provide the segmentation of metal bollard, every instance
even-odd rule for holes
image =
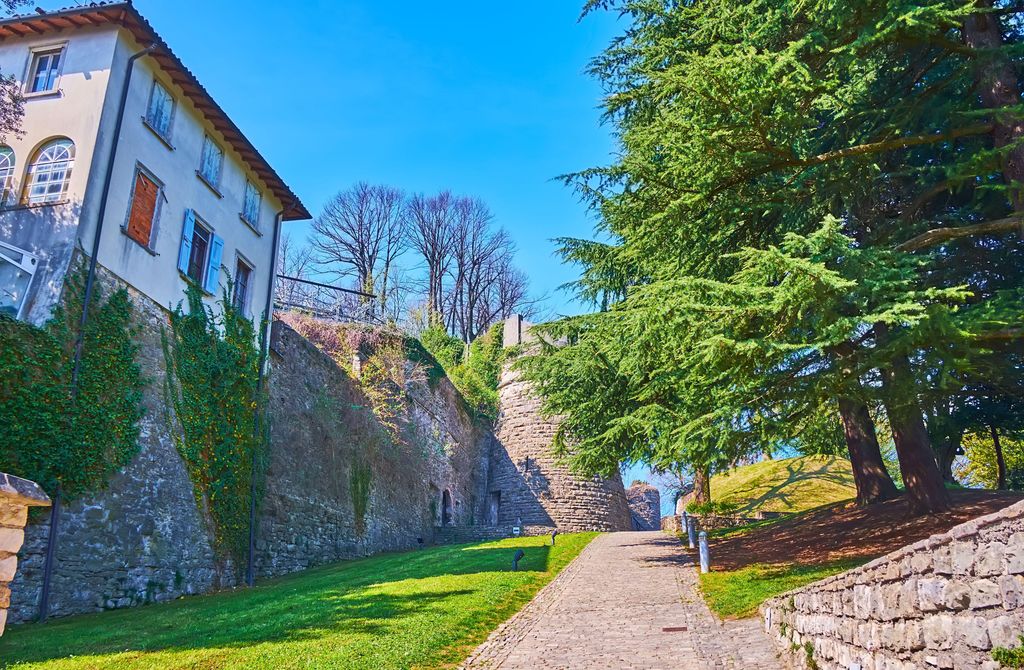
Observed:
[[[710,569],[710,562],[709,549],[707,539],[707,535],[705,531],[701,531],[699,535],[699,551],[700,567],[701,573],[707,573]]]
[[[692,549],[696,547],[696,530],[694,518],[690,517],[687,520],[687,532],[689,544],[689,548]]]

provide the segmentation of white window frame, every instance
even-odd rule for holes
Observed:
[[[194,218],[193,241],[192,245],[194,250],[194,244],[195,230],[201,228],[207,233],[207,244],[200,265],[200,277],[197,279],[186,273],[189,278],[196,282],[199,286],[205,290],[206,283],[209,267],[210,256],[215,233],[213,227],[197,214],[193,211]],[[191,264],[191,254],[190,256],[190,266]]]
[[[121,232],[130,240],[154,254],[155,242],[160,226],[160,219],[164,204],[168,201],[165,192],[165,184],[150,170],[138,161],[133,172],[127,208],[124,220],[121,226]],[[139,173],[154,182],[158,188],[157,198],[150,230],[149,244],[144,246],[138,243],[138,241],[128,235],[128,228],[134,203],[135,191],[137,184],[137,177]]]
[[[24,80],[23,95],[27,98],[52,95],[61,93],[60,85],[66,60],[68,42],[64,41],[30,48],[27,68]],[[44,90],[32,91],[38,62],[43,56],[59,52],[60,58],[52,87]]]
[[[158,78],[154,78],[143,119],[144,124],[160,139],[172,150],[171,137],[177,112],[178,103],[177,99],[169,87],[162,82]],[[151,118],[152,107],[158,88],[166,92],[170,100],[171,107],[166,130],[167,131],[163,131],[154,124]]]
[[[245,265],[249,271],[249,283],[247,287],[246,293],[243,297],[242,304],[236,306],[248,319],[251,314],[252,286],[256,272],[255,265],[241,253],[236,251],[235,273],[237,274],[237,266],[240,264]],[[237,276],[233,277],[234,286],[232,294],[232,303],[235,303],[235,293],[237,290]]]
[[[256,232],[260,234],[260,216],[262,209],[263,199],[263,195],[262,191],[253,180],[247,178],[245,189],[243,195],[243,203],[242,212],[240,212],[240,218]],[[247,210],[248,198],[250,192],[255,193],[256,200],[254,216],[250,216],[250,214]]]
[[[221,198],[220,185],[223,173],[225,158],[225,152],[223,147],[208,133],[205,134],[200,156],[200,165],[196,172],[200,179],[205,183]],[[204,171],[206,164],[205,157],[208,144],[216,148],[220,156],[217,172],[216,176],[207,175]]]
[[[7,174],[3,175],[4,168],[0,168],[0,208],[17,203],[17,192],[15,188],[15,177],[17,166],[16,159],[17,155],[13,148],[8,145],[4,144],[0,146],[0,151],[5,148],[10,152],[9,154],[11,158],[10,164],[7,169]]]
[[[77,157],[77,147],[74,141],[66,137],[55,137],[43,143],[33,152],[31,161],[26,164],[25,175],[22,186],[22,204],[31,207],[35,207],[60,204],[68,201],[71,179],[74,173],[75,164]],[[31,191],[35,181],[33,176],[39,173],[38,168],[42,154],[50,145],[65,141],[70,144],[71,156],[66,162],[64,177],[62,181],[62,187],[58,198],[53,200],[45,198],[39,202],[31,202]],[[49,161],[53,163],[57,161]]]
[[[35,255],[21,248],[0,241],[0,256],[6,262],[16,267],[21,271],[29,274],[29,281],[25,288],[25,294],[21,299],[18,305],[15,319],[22,319],[26,300],[31,289],[35,273],[38,268],[38,257]],[[22,257],[20,261],[16,260],[13,255],[14,253]]]

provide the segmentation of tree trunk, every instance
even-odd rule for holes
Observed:
[[[990,425],[990,431],[993,441],[997,467],[997,489],[1002,490],[1007,489],[1006,464],[997,429],[994,425]]]
[[[866,403],[848,398],[840,398],[838,402],[840,415],[843,424],[845,437],[850,456],[857,493],[857,504],[866,505],[892,499],[900,495],[897,488],[885,467],[881,454],[874,425]]]
[[[916,395],[915,382],[908,357],[901,353],[893,356],[889,366],[880,368],[883,385],[884,404],[890,423],[911,513],[916,514],[933,514],[948,510],[949,504],[948,495],[932,450],[930,440]],[[880,323],[875,324],[876,339],[881,347],[890,339],[888,324]]]
[[[993,0],[976,0],[975,5],[981,12],[970,15],[965,21],[962,32],[964,42],[971,48],[993,52],[994,56],[979,56],[975,60],[978,65],[976,76],[978,93],[984,106],[991,109],[1003,109],[1020,104],[1020,89],[1014,65],[1004,54],[994,52],[1005,46],[1002,27],[999,16],[987,11],[993,7]],[[1002,168],[1004,181],[1010,188],[1009,198],[1014,212],[1024,212],[1024,194],[1021,189],[1024,182],[1024,145],[1019,144],[1002,156]],[[1018,143],[1024,135],[1024,120],[1014,112],[998,111],[994,114],[993,144],[997,149]]]
[[[697,504],[706,504],[711,501],[710,480],[706,468],[694,468],[694,478],[693,501]]]
[[[936,449],[938,464],[942,477],[945,482],[954,483],[956,482],[953,472],[953,464],[961,445],[962,439],[962,434],[957,432],[945,438],[942,442]]]

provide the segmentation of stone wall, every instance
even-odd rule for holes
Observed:
[[[646,531],[659,530],[661,526],[660,522],[661,512],[660,492],[657,488],[645,482],[636,482],[626,490],[626,497],[633,519],[634,530]]]
[[[2,635],[6,624],[11,595],[10,582],[14,579],[18,561],[17,554],[23,543],[27,515],[29,507],[47,507],[51,504],[49,498],[36,483],[0,472],[0,635]]]
[[[436,526],[470,526],[481,522],[490,444],[489,430],[474,421],[450,382],[444,377],[433,385],[424,379],[405,388],[407,400],[400,418],[401,440],[392,440],[376,419],[357,381],[340,369],[334,361],[285,324],[277,320],[273,325],[271,371],[272,450],[267,485],[260,516],[257,546],[257,574],[276,575],[335,560],[363,556],[380,551],[406,549],[432,542]],[[370,494],[364,523],[357,523],[350,475],[355,465],[370,468]],[[443,520],[445,500],[451,501],[448,518]]]
[[[271,363],[270,388],[271,437],[269,475],[261,503],[257,543],[257,575],[276,575],[339,559],[417,546],[420,538],[429,543],[435,526],[440,525],[446,491],[451,504],[450,524],[469,525],[482,519],[492,435],[472,421],[464,403],[447,379],[407,388],[404,415],[407,446],[399,448],[386,440],[357,384],[311,344],[289,330],[277,328]],[[214,556],[209,518],[196,504],[193,487],[175,444],[176,421],[163,396],[166,371],[160,333],[168,325],[168,312],[128,286],[138,321],[139,363],[146,381],[139,453],[126,468],[111,477],[105,490],[62,505],[58,533],[58,548],[50,602],[50,616],[61,616],[167,600],[235,585],[237,571]],[[31,515],[12,588],[10,622],[26,621],[36,617],[49,527],[46,513]],[[357,531],[350,485],[350,468],[356,456],[368,454],[373,475],[365,526]],[[108,292],[117,282],[101,270],[101,281]]]
[[[561,532],[631,530],[632,522],[621,479],[618,475],[608,479],[597,477],[587,478],[576,476],[549,452],[557,427],[557,421],[544,418],[540,411],[541,402],[533,395],[530,385],[507,365],[502,374],[499,386],[499,415],[495,433],[497,439],[492,453],[488,495],[491,506],[488,512],[490,524],[503,526],[524,525],[557,527]]]
[[[143,394],[145,415],[141,422],[140,451],[127,467],[112,477],[105,490],[62,505],[58,530],[58,546],[50,600],[50,616],[60,616],[166,600],[233,584],[233,575],[215,560],[207,521],[195,503],[192,485],[172,437],[173,412],[167,408],[164,396],[165,367],[160,332],[168,323],[168,312],[128,286],[138,322],[139,363],[146,383]],[[32,514],[27,528],[11,599],[10,622],[20,622],[36,617],[49,529],[48,514]],[[118,284],[102,267],[99,277],[107,295]]]
[[[887,555],[861,567],[824,580],[766,602],[761,609],[766,628],[803,668],[874,670],[916,670],[922,668],[999,668],[990,655],[994,647],[1019,647],[1019,637],[1024,631],[1024,501],[994,514],[981,517]]]

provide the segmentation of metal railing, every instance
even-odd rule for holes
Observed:
[[[279,274],[275,288],[275,309],[300,311],[319,319],[342,323],[358,323],[379,324],[383,323],[379,302],[376,295],[306,279]]]

